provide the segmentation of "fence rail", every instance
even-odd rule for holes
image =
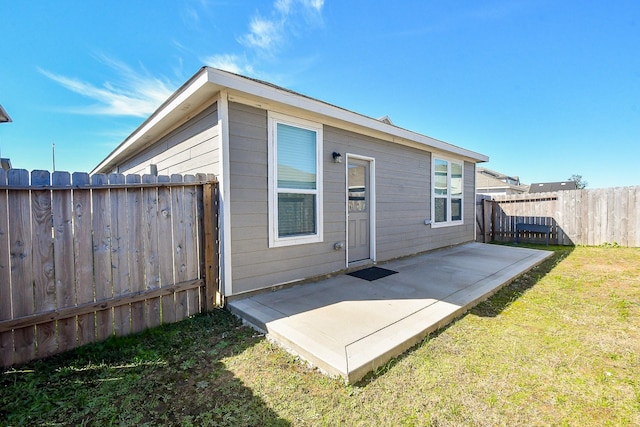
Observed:
[[[550,240],[551,244],[570,245],[596,245],[617,243],[622,246],[640,247],[640,186],[615,188],[572,190],[549,193],[494,196],[490,201],[484,195],[477,199],[477,209],[478,241],[515,241],[516,224],[520,222],[530,224],[537,224],[549,226],[551,231]],[[526,233],[520,237],[539,242],[544,241],[544,236],[539,233]]]
[[[91,342],[103,340],[113,335],[125,335],[163,324],[177,321],[212,306],[217,288],[217,184],[211,175],[160,176],[144,175],[98,174],[34,171],[12,169],[7,172],[0,170],[0,365],[8,366],[51,355]]]

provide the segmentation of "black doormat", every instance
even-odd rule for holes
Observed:
[[[370,281],[374,281],[378,279],[386,277],[390,275],[398,273],[397,271],[390,270],[378,267],[371,267],[349,273],[348,275]]]

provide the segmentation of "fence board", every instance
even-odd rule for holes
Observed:
[[[199,277],[199,262],[200,258],[198,243],[198,229],[197,225],[198,219],[196,191],[195,187],[191,186],[183,188],[184,194],[183,198],[184,206],[184,224],[182,228],[185,232],[184,249],[186,270],[185,271],[186,277]],[[187,302],[187,315],[189,316],[200,312],[200,288],[190,290],[186,292]],[[184,175],[184,182],[195,182],[196,180],[194,175]]]
[[[91,204],[91,190],[78,188],[73,191],[73,234],[74,270],[76,297],[77,305],[94,302],[93,252],[92,243]],[[95,341],[96,332],[95,313],[77,315],[77,338],[79,346],[90,343]],[[72,178],[73,186],[87,186],[91,183],[88,173],[73,173]]]
[[[186,233],[184,229],[185,220],[184,215],[184,188],[172,188],[172,210],[174,213],[172,227],[173,225],[173,236],[174,240],[173,244],[174,256],[174,277],[177,282],[183,281],[186,276],[186,258],[185,247]],[[175,308],[176,320],[180,320],[188,316],[188,306],[187,295],[183,292],[175,294]],[[184,177],[175,174],[171,176],[171,182],[182,182]]]
[[[12,318],[12,314],[11,273],[10,275],[11,267],[9,233],[8,200],[8,190],[0,190],[0,322]],[[0,332],[0,366],[10,366],[13,362],[13,331],[7,331],[5,332]],[[7,179],[5,170],[0,168],[0,185],[6,185]]]
[[[203,197],[204,213],[202,217],[204,222],[204,267],[204,271],[206,283],[206,294],[205,305],[206,309],[211,309],[217,304],[222,306],[222,297],[217,279],[219,278],[218,270],[219,268],[219,237],[217,232],[218,228],[218,195],[216,191],[216,187],[212,184],[207,184],[204,186]]]
[[[57,191],[52,194],[53,205],[55,269],[56,279],[55,286],[58,308],[74,306],[76,302],[75,293],[74,259],[73,248],[72,199],[72,191]],[[59,347],[61,352],[76,347],[76,318],[59,319],[58,326]],[[66,172],[53,172],[52,183],[58,186],[71,186],[70,174]]]
[[[160,284],[165,287],[176,281],[174,274],[174,253],[173,249],[174,245],[172,225],[173,218],[172,203],[172,196],[171,192],[176,188],[173,187],[160,187],[158,190],[158,203],[160,214],[158,218],[159,241],[158,252]],[[162,319],[162,323],[176,322],[175,305],[175,294],[161,297]],[[168,182],[170,178],[163,176],[158,176],[158,182]]]
[[[126,293],[135,293],[144,289],[144,258],[143,234],[139,231],[143,228],[142,219],[143,215],[142,208],[142,189],[130,186],[127,190],[127,240],[129,260],[129,288]],[[144,302],[131,303],[131,332],[141,332],[145,327],[145,306]],[[128,175],[126,178],[126,184],[141,184],[141,177],[138,175]]]
[[[110,190],[111,216],[111,229],[112,233],[111,246],[112,277],[113,283],[113,293],[114,297],[118,297],[128,293],[130,288],[129,275],[129,251],[127,235],[127,190],[124,188],[115,188]],[[129,334],[131,330],[131,306],[120,306],[114,308],[114,330],[115,334],[120,336]],[[125,184],[125,176],[121,174],[111,174],[109,177],[109,184]]]
[[[629,188],[629,210],[630,214],[629,223],[630,232],[629,234],[630,246],[640,247],[640,187],[633,188]]]
[[[96,301],[106,300],[113,297],[113,290],[111,260],[111,217],[110,192],[109,188],[101,189],[100,186],[108,184],[108,177],[103,174],[97,174],[91,177],[93,189],[92,194],[92,208],[93,214],[92,218],[95,297]],[[107,310],[96,313],[96,332],[98,340],[104,340],[113,334],[113,310]]]
[[[204,184],[216,192],[217,185],[202,180],[214,178],[203,175],[167,176],[110,175],[78,173],[35,171],[30,175],[24,170],[0,171],[0,345],[2,366],[25,362],[37,357],[43,357],[116,334],[122,335],[181,319],[201,311],[204,307],[205,270],[215,264],[211,271],[217,274],[217,259],[204,262],[203,247],[210,247],[217,255],[217,228],[203,232]],[[217,277],[208,276],[207,281],[217,284]]]
[[[34,291],[33,286],[34,276],[32,266],[32,245],[30,221],[31,217],[30,206],[30,194],[26,191],[9,192],[8,199],[8,207],[10,230],[10,244],[12,297],[13,315],[17,317],[32,314],[34,310]],[[35,326],[29,326],[14,331],[14,358],[13,363],[23,363],[36,357]],[[29,185],[29,176],[26,170],[10,169],[8,175],[8,185]]]
[[[34,302],[34,313],[55,309],[56,302],[55,275],[52,233],[52,211],[50,190],[31,191],[31,213],[33,270]],[[54,354],[57,350],[56,325],[55,321],[44,324],[38,325],[36,329],[37,352],[39,357],[44,357]],[[31,171],[31,183],[35,186],[46,186],[50,184],[50,176],[48,171]]]
[[[599,217],[599,212],[596,210],[598,206],[596,202],[597,200],[595,192],[588,192],[587,197],[588,201],[587,208],[585,211],[586,221],[585,220],[587,237],[586,240],[588,245],[594,245],[595,241],[600,239],[595,226],[594,218]],[[588,213],[591,212],[591,215]]]
[[[197,273],[198,277],[206,277],[205,256],[205,249],[204,236],[205,232],[204,221],[204,185],[195,187],[196,207],[196,225],[198,254],[197,267]],[[199,311],[204,311],[208,310],[206,302],[207,294],[206,282],[204,287],[199,290]],[[207,178],[206,174],[200,173],[195,176],[197,182],[206,182]]]
[[[616,200],[615,210],[614,215],[618,217],[615,219],[617,226],[614,227],[615,235],[615,241],[624,246],[628,246],[628,235],[623,231],[628,229],[628,192],[626,188],[617,188],[615,196]]]
[[[160,286],[160,276],[158,258],[158,237],[159,233],[158,228],[158,190],[154,187],[147,187],[142,190],[142,195],[143,211],[145,219],[143,236],[144,240],[143,244],[145,249],[145,262],[144,266],[145,274],[145,279],[144,288],[147,290],[158,289]],[[160,309],[160,297],[146,300],[145,311],[146,327],[151,328],[161,324]],[[157,182],[157,178],[152,175],[143,175],[142,182],[148,184]]]

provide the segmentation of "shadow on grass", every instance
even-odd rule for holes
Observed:
[[[553,255],[535,267],[521,275],[516,277],[513,281],[499,290],[489,298],[472,308],[468,313],[483,317],[493,317],[497,316],[537,283],[559,263],[571,253],[575,248],[571,246],[549,246],[529,244],[500,244],[506,246],[525,247],[531,249],[537,249],[553,251]]]
[[[391,369],[399,362],[429,341],[437,337],[452,327],[461,319],[470,313],[482,317],[496,317],[536,284],[575,249],[571,246],[551,246],[532,244],[523,244],[495,243],[504,246],[525,247],[531,249],[537,249],[553,251],[553,255],[527,272],[517,277],[486,300],[481,302],[453,321],[426,336],[423,340],[404,353],[390,360],[384,365],[371,372],[355,384],[356,387],[365,387]]]
[[[225,310],[216,310],[170,325],[166,325],[126,337],[112,338],[104,342],[88,345],[63,354],[0,372],[0,425],[228,425],[236,426],[262,425],[289,426],[289,422],[281,418],[224,366],[224,359],[240,354],[263,339]]]

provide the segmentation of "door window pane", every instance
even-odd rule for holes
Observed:
[[[348,169],[349,176],[348,179],[348,194],[349,202],[348,204],[349,212],[364,212],[367,210],[366,191],[366,167],[364,166],[353,164],[349,164]]]

